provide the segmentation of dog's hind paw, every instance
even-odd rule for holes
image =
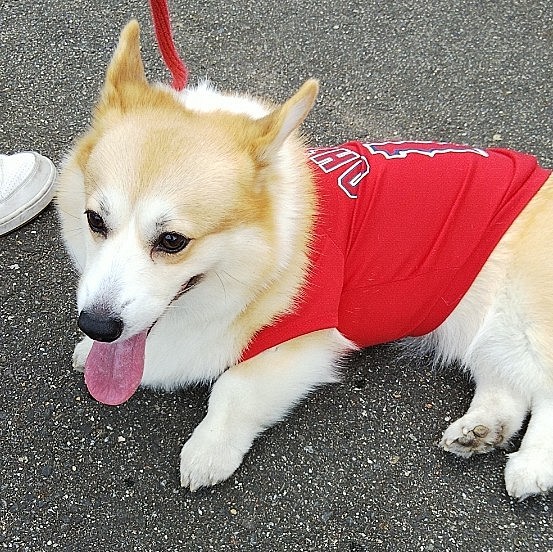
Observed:
[[[504,444],[512,435],[505,436],[505,426],[498,422],[483,421],[467,414],[450,425],[445,431],[439,445],[445,450],[466,458],[470,457],[474,453],[486,453]]]
[[[225,439],[225,435],[221,432],[200,424],[183,447],[180,456],[180,468],[181,486],[188,488],[193,492],[200,488],[214,485],[229,478],[241,464],[244,453]]]
[[[512,497],[521,501],[533,495],[542,494],[547,492],[553,489],[553,450],[547,449],[541,449],[530,448],[509,454],[509,458],[505,470],[505,482],[507,493]]]
[[[74,369],[79,372],[83,372],[86,360],[92,347],[93,341],[90,337],[85,336],[76,346],[73,353],[72,360],[72,364]]]

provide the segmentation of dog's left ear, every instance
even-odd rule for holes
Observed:
[[[261,135],[256,142],[256,147],[258,154],[261,158],[269,158],[276,154],[290,134],[299,127],[314,105],[319,89],[318,81],[314,79],[308,79],[296,93],[281,106],[260,120],[256,121]]]

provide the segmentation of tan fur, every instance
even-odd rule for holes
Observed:
[[[553,176],[551,176],[510,228],[505,237],[505,246],[510,252],[511,264],[507,274],[511,281],[520,283],[518,287],[521,291],[524,311],[529,314],[528,335],[545,359],[549,377],[553,385],[553,277],[551,266],[553,259]]]

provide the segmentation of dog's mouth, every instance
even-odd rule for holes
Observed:
[[[169,303],[167,308],[202,281],[205,275],[201,273],[190,278],[188,281],[183,284],[178,292]],[[147,334],[149,334],[159,319],[159,318],[147,329]]]
[[[205,275],[203,273],[194,276],[187,281],[181,288],[172,300],[171,303],[177,300],[197,285],[203,279]]]
[[[146,340],[156,321],[147,329],[123,341],[110,343],[94,341],[92,347],[85,364],[85,381],[90,394],[99,402],[113,406],[119,405],[127,401],[135,392],[141,383],[144,367]],[[169,304],[171,304],[193,288],[203,279],[204,275],[200,274],[189,279],[181,288]]]

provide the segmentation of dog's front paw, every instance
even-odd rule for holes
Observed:
[[[228,479],[241,464],[245,451],[240,450],[229,441],[221,431],[211,429],[208,425],[204,426],[200,424],[193,433],[191,437],[183,446],[180,457],[180,464],[181,486],[190,488],[192,492],[202,487],[211,486]]]
[[[76,346],[73,353],[72,359],[72,363],[73,367],[76,371],[83,372],[84,370],[85,363],[93,344],[93,340],[89,337],[85,336]]]
[[[523,450],[509,454],[509,458],[505,470],[505,481],[507,493],[512,497],[521,501],[530,496],[547,492],[553,489],[553,450],[549,450],[529,448],[530,449]]]
[[[474,453],[486,453],[497,447],[504,446],[508,441],[511,436],[505,425],[498,420],[468,413],[454,422],[446,429],[439,444],[444,450],[466,458],[470,457]]]

